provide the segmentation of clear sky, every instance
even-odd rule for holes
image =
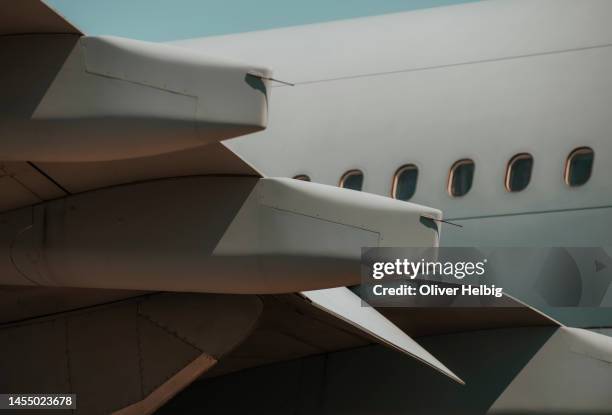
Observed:
[[[45,0],[52,6],[86,33],[93,35],[114,35],[150,41],[164,41],[259,30],[389,13],[478,1],[474,0],[270,0]]]

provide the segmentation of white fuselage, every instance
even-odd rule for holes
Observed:
[[[180,46],[198,49],[204,53],[273,67],[277,79],[297,83],[294,87],[278,85],[272,92],[268,130],[228,142],[228,146],[268,176],[308,175],[314,182],[337,185],[342,174],[353,168],[364,172],[363,191],[390,196],[394,174],[400,166],[411,163],[419,168],[417,190],[410,201],[442,209],[446,218],[465,225],[461,228],[444,226],[442,245],[587,246],[612,245],[612,77],[612,27],[608,24],[612,3],[605,0],[584,2],[565,0],[520,1],[496,0],[328,23],[177,42]],[[584,186],[568,187],[563,178],[566,159],[573,149],[585,146],[594,149],[595,159],[591,178]],[[519,152],[532,154],[534,162],[530,183],[524,191],[511,193],[503,186],[508,161]],[[476,162],[473,184],[468,194],[454,199],[447,192],[450,165],[466,157]]]

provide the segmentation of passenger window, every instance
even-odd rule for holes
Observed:
[[[411,164],[400,167],[395,174],[392,186],[392,196],[396,199],[406,201],[412,198],[416,191],[416,188],[418,176],[418,168],[414,164]]]
[[[511,192],[516,192],[524,190],[530,182],[531,175],[533,164],[533,158],[530,154],[524,153],[515,155],[509,162],[506,173],[505,184],[506,189]]]
[[[311,180],[309,176],[308,175],[300,174],[293,177],[293,179],[299,180],[306,181],[310,182]]]
[[[474,162],[470,159],[463,159],[458,161],[451,167],[448,185],[448,191],[451,196],[455,197],[459,197],[463,196],[469,192],[471,188],[474,174],[475,166]]]
[[[580,186],[586,183],[589,179],[591,175],[594,159],[594,151],[588,147],[580,147],[571,152],[566,161],[565,170],[565,181],[568,186]]]
[[[362,190],[363,182],[363,173],[359,170],[350,170],[343,175],[340,180],[340,187],[344,188],[349,189],[360,191]]]

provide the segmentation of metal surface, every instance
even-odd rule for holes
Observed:
[[[317,307],[322,309],[364,331],[384,343],[430,366],[456,382],[464,384],[462,380],[437,359],[405,333],[372,307],[368,307],[363,304],[361,298],[345,287],[303,292],[300,294],[313,303]]]
[[[438,233],[420,223],[420,215],[440,216],[436,210],[368,194],[290,179],[243,177],[189,177],[154,181],[105,189],[73,196],[4,214],[1,235],[2,255],[1,264],[3,284],[115,289],[237,293],[283,293],[356,284],[360,281],[361,246],[431,246],[437,243]]]
[[[0,84],[5,92],[0,99],[0,144],[3,160],[25,161],[100,161],[135,158],[192,148],[261,130],[266,127],[268,101],[267,82],[248,75],[253,69],[268,75],[268,69],[229,62],[172,46],[112,37],[95,37],[63,35],[28,35],[0,37],[0,50],[2,61],[11,63],[0,68]]]
[[[105,414],[132,406],[126,413],[151,413],[246,338],[255,326],[262,309],[261,301],[255,296],[225,296],[182,294],[160,294],[129,299],[110,304],[34,319],[0,327],[3,355],[0,361],[0,388],[8,393],[19,393],[25,390],[34,390],[44,393],[67,391],[77,394],[77,414]],[[219,331],[219,326],[231,326],[233,330]]]
[[[608,109],[612,106],[612,88],[608,75],[612,70],[612,30],[608,22],[612,7],[608,0],[579,1],[567,0],[490,0],[457,6],[242,34],[178,41],[172,45],[218,54],[229,59],[238,57],[274,68],[275,76],[296,82],[296,87],[275,87],[270,109],[273,119],[267,131],[225,143],[267,175],[292,177],[296,174],[307,174],[313,182],[335,185],[345,172],[357,168],[364,172],[364,191],[390,196],[395,170],[410,162],[420,169],[413,202],[441,209],[449,220],[474,218],[462,230],[445,227],[441,242],[459,246],[480,245],[568,245],[573,243],[589,246],[612,243],[611,235],[600,222],[611,223],[609,210],[589,222],[579,209],[612,206],[611,172],[612,142],[609,138],[612,124]],[[565,159],[572,150],[583,145],[595,149],[595,166],[588,184],[568,190],[562,179]],[[503,186],[507,161],[520,152],[528,152],[535,157],[530,185],[522,192],[508,193]],[[472,158],[476,165],[473,185],[469,193],[460,199],[451,199],[446,190],[450,165],[463,158]],[[283,147],[284,157],[269,157],[271,149]],[[560,220],[535,213],[561,211]]]
[[[611,2],[492,0],[468,5],[160,45],[108,37],[86,37],[36,2],[17,3],[0,17],[5,34],[29,34],[0,37],[3,68],[0,72],[0,153],[4,162],[0,179],[0,276],[9,289],[2,290],[2,350],[0,386],[4,390],[70,391],[79,395],[81,413],[151,412],[207,369],[204,380],[182,396],[198,395],[197,411],[236,413],[445,413],[609,411],[610,337],[565,327],[527,307],[500,310],[366,309],[344,288],[309,293],[310,305],[290,293],[267,299],[252,295],[155,294],[144,297],[122,289],[247,293],[287,293],[358,283],[360,246],[429,246],[438,244],[438,233],[421,223],[421,214],[441,220],[441,211],[379,196],[286,179],[261,179],[262,173],[278,176],[308,175],[313,181],[335,185],[344,172],[357,168],[364,172],[364,191],[389,196],[396,168],[411,162],[420,169],[414,201],[438,207],[464,228],[444,228],[443,244],[548,244],[611,245],[609,165],[612,51]],[[563,182],[563,162],[574,147],[593,147],[596,164],[589,183],[569,190]],[[503,187],[507,160],[521,151],[534,155],[533,177],[525,191],[509,194]],[[476,161],[473,189],[461,199],[451,199],[446,192],[449,166],[463,157]],[[458,381],[442,361],[468,383],[460,387],[414,360],[367,344],[379,341],[425,361]],[[275,77],[297,83],[291,88],[276,85],[270,102],[269,67],[275,68]],[[265,128],[270,109],[271,128],[243,139],[218,141]],[[167,404],[178,413],[181,399]],[[75,287],[113,288],[108,292]]]

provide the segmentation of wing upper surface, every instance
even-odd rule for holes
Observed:
[[[332,314],[374,337],[383,343],[419,360],[457,382],[464,385],[463,381],[442,363],[374,308],[363,304],[362,299],[346,287],[335,288],[302,292],[301,294],[316,306]]]

